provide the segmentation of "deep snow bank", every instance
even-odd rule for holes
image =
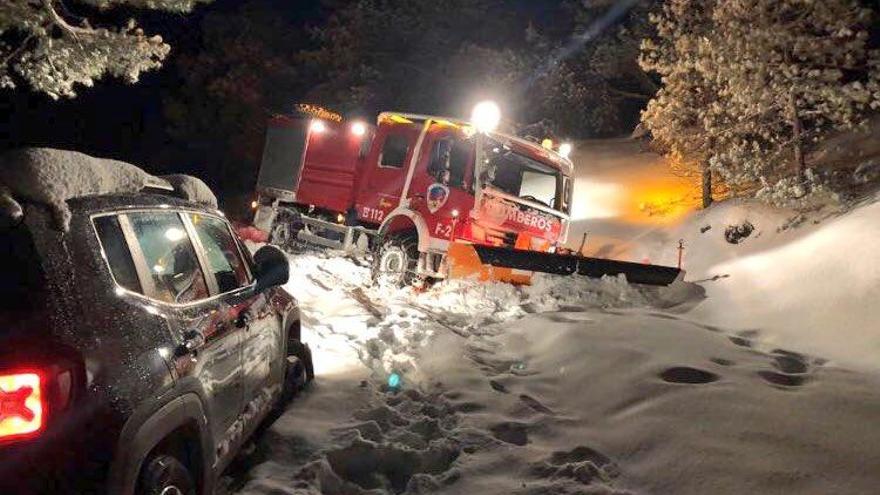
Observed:
[[[585,252],[594,256],[676,265],[678,239],[685,239],[684,265],[688,281],[697,282],[705,289],[706,299],[685,316],[691,319],[741,332],[767,349],[782,345],[829,358],[841,365],[878,368],[880,349],[880,330],[876,330],[880,307],[875,303],[880,292],[880,205],[871,197],[844,215],[825,210],[805,214],[752,202],[724,201],[704,211],[694,211],[693,190],[668,172],[668,167],[658,155],[641,151],[637,142],[626,140],[603,140],[578,143],[573,157],[576,178],[572,233],[568,245],[578,247],[583,232],[589,233]],[[823,161],[867,165],[877,158],[870,137],[853,134],[826,149],[837,154],[820,157]],[[726,240],[726,232],[733,228],[753,231],[735,244]]]
[[[707,298],[686,316],[692,319],[734,330],[744,331],[766,346],[786,346],[825,357],[841,365],[878,368],[880,349],[880,305],[875,304],[880,298],[880,203],[872,201],[843,214],[821,213],[803,214],[753,203],[729,201],[694,214],[679,226],[668,230],[668,239],[684,238],[686,245],[684,263],[688,281],[696,281],[705,287]],[[675,263],[675,254],[666,249],[668,242],[643,245],[644,255],[662,263]],[[724,237],[729,228],[747,224],[753,227],[752,233],[734,245]]]

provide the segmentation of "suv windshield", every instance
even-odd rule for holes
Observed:
[[[562,175],[559,170],[522,154],[517,153],[506,145],[494,139],[487,137],[484,143],[484,153],[485,158],[482,176],[482,182],[510,195],[541,204],[562,211],[560,207],[560,195],[563,185]]]

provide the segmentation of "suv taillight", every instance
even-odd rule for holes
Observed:
[[[38,435],[45,428],[47,411],[46,402],[46,383],[41,374],[32,371],[14,373],[6,372],[0,372],[0,442],[28,438]]]

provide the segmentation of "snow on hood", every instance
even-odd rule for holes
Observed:
[[[131,193],[140,191],[148,185],[174,187],[187,199],[216,207],[217,201],[206,185],[198,179],[179,175],[168,176],[166,181],[153,176],[134,165],[116,160],[93,157],[80,152],[47,148],[21,148],[6,152],[0,158],[0,188],[7,189],[12,197],[46,205],[50,208],[59,228],[64,231],[68,230],[71,214],[65,201],[78,197],[116,193]]]

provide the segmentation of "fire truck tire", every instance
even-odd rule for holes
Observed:
[[[269,242],[278,246],[285,250],[290,249],[296,236],[296,232],[301,228],[302,224],[297,213],[285,210],[281,210],[277,215],[273,223],[270,235]]]
[[[377,242],[378,248],[373,255],[372,276],[374,282],[388,283],[402,287],[412,285],[418,280],[417,267],[419,257],[418,240],[414,233],[402,233],[384,237]]]

